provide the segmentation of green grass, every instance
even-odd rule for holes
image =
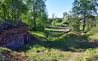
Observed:
[[[41,38],[46,38],[45,33],[43,32],[36,31],[38,32],[32,31],[27,31],[34,36]]]
[[[75,34],[67,34],[65,37],[61,38],[59,37],[65,34],[64,32],[59,32],[61,33],[57,32],[48,32],[48,37],[46,37],[46,33],[40,32],[31,32],[31,34],[44,38],[42,37],[45,37],[44,41],[42,40],[35,43],[31,44],[25,46],[20,49],[20,52],[25,52],[27,56],[28,56],[30,60],[39,61],[72,61],[70,60],[77,61],[84,61],[82,60],[88,61],[93,58],[95,57],[95,59],[98,55],[97,56],[98,50],[98,48],[93,48],[93,46],[89,45],[89,44],[88,40],[91,39],[93,40],[98,39],[98,33],[95,33],[89,32],[85,34],[83,34],[79,36]]]
[[[65,61],[69,56],[70,58],[70,53],[68,52],[64,52],[56,49],[52,49],[46,48],[42,46],[38,45],[36,45],[33,47],[34,48],[25,53],[31,58],[29,59],[35,58],[32,60],[37,60],[38,61],[42,60],[43,61],[47,61],[48,60],[49,61],[62,60],[64,59]],[[60,54],[60,52],[61,52],[61,53]]]
[[[44,29],[47,31],[53,31],[59,29],[65,29],[67,27],[48,27]]]
[[[11,50],[6,48],[0,47],[0,52],[5,51],[11,51]]]

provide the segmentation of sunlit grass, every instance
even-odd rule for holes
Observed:
[[[54,32],[53,33],[52,32],[48,33],[47,41],[45,38],[45,41],[41,40],[40,42],[29,45],[23,46],[25,47],[20,49],[21,52],[25,52],[26,54],[29,58],[31,60],[33,59],[35,61],[71,61],[69,60],[78,61],[85,61],[83,60],[88,61],[91,59],[95,57],[97,57],[98,53],[98,48],[94,48],[90,47],[88,43],[84,41],[87,39],[91,39],[93,40],[98,39],[98,33],[89,32],[85,34],[81,34],[81,36],[78,36],[74,34],[69,34],[62,38],[59,37],[64,34],[66,33],[62,33]],[[31,32],[31,34],[41,37],[46,37],[46,34],[42,32]]]
[[[28,31],[29,33],[35,36],[43,38],[46,38],[45,34],[44,33],[44,32],[32,31]]]
[[[48,49],[50,48],[45,48],[44,46],[36,45],[34,47],[26,52],[27,56],[29,56],[30,59],[34,58],[32,59],[35,60],[39,60],[37,61],[42,60],[42,61],[49,60],[53,61],[56,60],[60,60],[58,61],[62,60],[63,60],[63,61],[68,59],[69,58],[71,53],[66,51],[67,52],[56,49],[52,48]]]

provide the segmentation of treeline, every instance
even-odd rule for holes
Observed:
[[[28,25],[29,30],[35,30],[33,31],[40,30],[44,30],[45,24],[46,26],[47,18],[47,12],[45,2],[45,0],[0,0],[0,19],[1,21],[5,20],[14,21],[18,20],[24,22]]]
[[[55,17],[54,19],[54,15],[53,13],[53,18],[49,18],[49,22],[48,20],[49,26],[51,24],[53,26],[65,26],[66,28],[66,26],[72,30],[73,31],[79,32],[80,31],[86,32],[90,31],[93,27],[96,27],[97,22],[98,18],[97,14],[98,16],[98,1],[96,0],[74,0],[72,10],[68,12],[64,12],[63,14],[63,18],[59,18]]]
[[[1,21],[6,20],[14,21],[17,20],[21,21],[27,24],[29,29],[29,30],[33,30],[35,31],[37,30],[42,31],[46,28],[44,27],[51,26],[67,26],[73,30],[74,31],[78,31],[83,30],[81,31],[89,30],[94,26],[96,25],[96,18],[98,14],[97,15],[98,10],[97,12],[98,6],[98,1],[96,0],[74,0],[73,5],[73,6],[72,10],[68,13],[64,12],[63,14],[63,18],[48,18],[46,6],[45,4],[46,0],[0,0],[0,19]]]
[[[65,22],[69,23],[69,27],[74,31],[84,31],[82,32],[86,31],[85,32],[89,31],[92,27],[95,27],[97,23],[98,17],[97,18],[98,12],[97,14],[98,10],[97,11],[98,7],[98,1],[96,0],[74,0],[73,5],[72,11],[71,11],[68,13],[65,12],[63,15],[63,22]]]

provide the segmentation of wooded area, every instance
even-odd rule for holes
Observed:
[[[74,0],[72,10],[68,12],[64,12],[62,18],[56,17],[55,17],[53,13],[52,19],[48,17],[48,11],[45,2],[47,1],[45,0],[0,0],[0,61],[98,61],[98,15],[98,1],[96,0]],[[66,1],[67,3],[67,0]]]

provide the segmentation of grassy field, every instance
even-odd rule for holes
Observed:
[[[78,34],[73,33],[69,32],[71,33],[65,34],[67,35],[62,38],[59,38],[66,33],[62,32],[52,32],[48,33],[48,37],[45,35],[47,35],[46,33],[38,32],[31,32],[31,34],[32,34],[39,37],[40,38],[44,38],[40,40],[42,41],[39,41],[35,43],[28,45],[25,46],[20,49],[20,53],[21,52],[27,53],[26,54],[29,58],[30,60],[39,61],[90,61],[90,59],[98,59],[97,56],[98,58],[98,48],[95,48],[93,44],[92,46],[89,42],[89,40],[95,41],[93,40],[98,39],[98,33],[89,32],[86,34],[76,35]]]

